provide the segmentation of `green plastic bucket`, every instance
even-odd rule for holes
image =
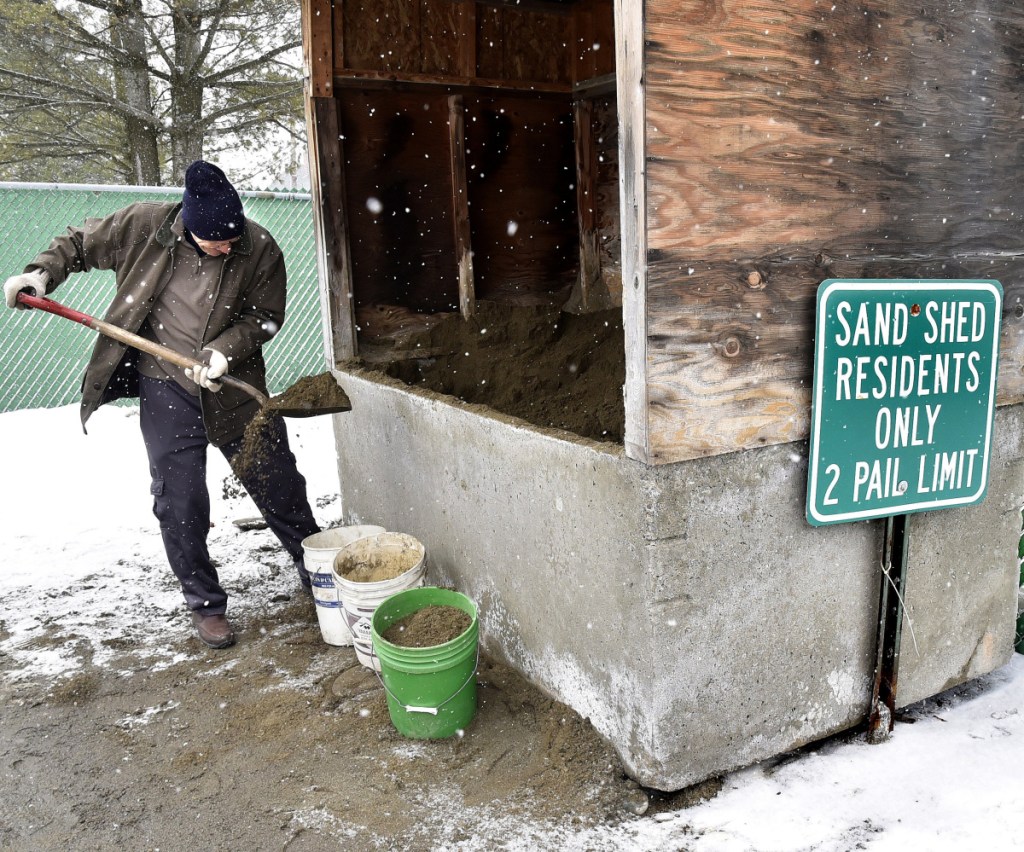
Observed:
[[[402,734],[413,739],[443,739],[457,734],[468,726],[476,712],[476,671],[478,663],[478,620],[476,605],[462,593],[435,587],[418,587],[396,593],[377,606],[371,618],[371,638],[373,651],[379,662],[379,676],[385,688],[388,708],[394,726]],[[427,606],[451,606],[470,615],[471,623],[462,634],[443,644],[419,648],[397,646],[383,639],[382,635],[395,623]]]
[[[1024,654],[1024,586],[1018,592],[1018,616],[1016,622],[1015,648],[1018,653]]]

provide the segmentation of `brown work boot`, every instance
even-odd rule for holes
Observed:
[[[221,614],[204,616],[198,612],[192,612],[192,622],[201,641],[211,648],[218,649],[227,648],[235,643],[235,635],[225,615]]]

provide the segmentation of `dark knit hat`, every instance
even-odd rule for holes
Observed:
[[[187,169],[181,214],[184,227],[197,239],[213,241],[229,240],[242,235],[244,228],[244,215],[240,197],[221,169],[212,164],[200,160],[192,163]]]

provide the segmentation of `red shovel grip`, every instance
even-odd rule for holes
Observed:
[[[37,297],[25,292],[17,293],[17,302],[36,309],[45,311],[82,324],[92,328],[95,321],[93,317],[70,308],[45,297]]]

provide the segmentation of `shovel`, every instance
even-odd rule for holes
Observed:
[[[38,297],[22,292],[17,295],[18,303],[47,312],[81,324],[104,335],[183,368],[198,368],[205,365],[182,354],[114,325],[75,310],[45,297]],[[288,392],[272,399],[251,385],[226,373],[215,381],[240,390],[255,399],[263,409],[268,409],[274,414],[290,417],[305,417],[343,412],[351,409],[351,405],[343,391],[331,377],[332,391],[338,396],[326,404],[302,402],[293,404],[287,400]]]

